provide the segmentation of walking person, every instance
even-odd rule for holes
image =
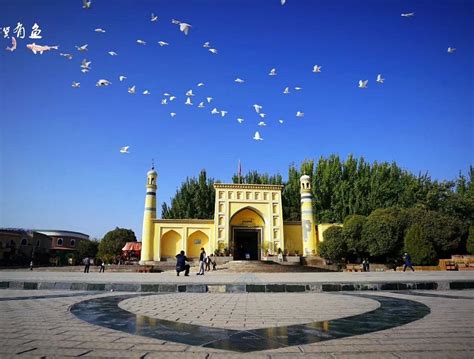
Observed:
[[[185,251],[183,250],[181,250],[179,254],[176,255],[177,262],[176,264],[176,268],[177,276],[179,276],[179,274],[181,271],[185,271],[185,276],[189,276],[190,265],[188,264],[187,263],[188,260],[186,256],[185,255]]]
[[[89,257],[85,257],[84,260],[84,265],[85,265],[84,269],[84,273],[89,273],[90,264],[90,260]]]
[[[415,271],[412,265],[411,258],[410,256],[406,251],[403,256],[404,263],[403,270],[404,273],[407,267],[411,269],[413,272]]]
[[[206,253],[204,249],[205,248],[201,248],[201,251],[199,259],[199,273],[198,271],[197,275],[204,275],[205,267],[205,262],[207,258]]]
[[[30,262],[30,271],[34,270],[33,269],[34,263],[32,259]]]
[[[104,272],[105,272],[105,261],[103,260],[102,259],[99,267],[99,273]]]
[[[211,259],[210,255],[209,257],[208,255],[205,260],[205,271],[210,271]]]

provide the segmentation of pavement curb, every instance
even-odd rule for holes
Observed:
[[[152,293],[275,293],[292,293],[299,292],[303,293],[320,292],[361,291],[386,291],[409,290],[455,290],[474,289],[474,280],[452,280],[450,281],[418,281],[360,282],[351,283],[347,282],[335,283],[314,282],[306,283],[276,283],[254,284],[241,283],[201,284],[161,283],[103,283],[69,282],[29,281],[0,281],[0,289],[51,290],[94,291],[143,292]]]

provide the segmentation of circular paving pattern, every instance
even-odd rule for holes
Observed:
[[[418,320],[430,313],[429,307],[421,303],[412,300],[380,296],[369,294],[301,294],[307,297],[301,300],[307,304],[327,296],[328,301],[319,309],[319,313],[330,312],[332,307],[341,304],[357,307],[375,301],[379,303],[375,309],[341,318],[309,322],[302,324],[293,324],[252,329],[229,329],[156,318],[152,316],[133,313],[120,307],[120,302],[127,301],[121,305],[126,307],[132,305],[134,299],[139,300],[134,303],[139,306],[149,300],[149,304],[157,300],[156,295],[142,296],[138,294],[94,298],[74,304],[69,310],[80,319],[93,324],[133,334],[190,345],[243,352],[272,349],[311,343],[369,333],[392,328]],[[290,298],[288,293],[275,294],[273,299],[283,304]],[[141,310],[159,311],[159,307],[147,309],[146,305],[142,308],[133,308],[134,311]],[[238,307],[246,294],[239,294],[241,301],[232,302]],[[252,308],[257,306],[245,300],[246,307]],[[191,294],[187,293],[182,297],[174,297],[182,300]],[[264,303],[266,294],[256,303]],[[196,299],[190,305],[201,302],[203,299]],[[180,309],[179,301],[175,301],[175,306]],[[208,294],[199,294],[204,300]],[[226,294],[209,294],[215,296],[221,296]],[[278,312],[274,315],[279,317],[282,313]],[[297,308],[296,302],[293,308]]]
[[[285,326],[330,320],[364,313],[377,309],[381,304],[372,299],[350,296],[335,295],[318,293],[311,294],[303,293],[226,293],[217,294],[209,293],[176,293],[130,298],[119,303],[119,307],[135,314],[153,318],[183,323],[224,329],[243,330]]]

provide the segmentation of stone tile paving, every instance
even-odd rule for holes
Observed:
[[[270,359],[299,358],[422,358],[474,358],[474,291],[435,291],[444,297],[426,297],[403,293],[377,293],[377,295],[414,300],[423,303],[431,308],[431,313],[422,319],[399,327],[373,333],[306,345],[300,345],[273,350],[243,354],[180,344],[125,333],[89,324],[77,319],[67,308],[74,303],[96,297],[112,296],[116,293],[106,293],[94,295],[84,295],[80,293],[76,296],[35,299],[15,300],[14,297],[29,297],[39,294],[46,296],[50,293],[58,295],[57,291],[0,290],[0,298],[8,297],[13,300],[2,302],[0,306],[0,358],[16,357],[35,358],[61,358],[79,356],[101,358],[105,357],[148,358],[237,358],[265,358]],[[330,312],[332,307],[345,301],[340,294],[307,294],[300,294],[313,298]],[[355,310],[363,310],[366,301],[345,303],[353,306]],[[281,296],[282,304],[289,293],[271,294],[275,298]],[[468,297],[464,299],[445,298],[445,295],[454,295]],[[205,297],[211,295],[220,296],[228,294],[191,294]],[[323,301],[321,296],[329,296],[335,299]],[[196,301],[188,301],[191,308]],[[244,296],[248,298],[249,294],[234,294]]]
[[[376,301],[364,298],[348,297],[316,293],[312,295],[304,293],[288,293],[284,295],[273,293],[240,293],[236,294],[186,293],[177,293],[133,298],[122,301],[119,305],[122,309],[138,314],[155,318],[211,327],[240,330],[300,324],[333,319],[362,313],[376,309],[380,305]]]

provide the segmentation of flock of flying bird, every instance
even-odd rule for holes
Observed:
[[[35,54],[43,54],[43,52],[53,50],[58,50],[58,46],[39,45],[32,43],[25,46]],[[171,19],[171,23],[178,26],[180,31],[185,35],[188,35],[192,27],[190,24],[175,19]],[[263,106],[254,103],[253,107],[256,113],[261,118],[257,125],[262,127],[266,126],[265,119],[266,115],[263,111]],[[83,59],[80,66],[81,72],[88,73],[91,69],[92,60]],[[161,100],[161,104],[165,105],[177,99],[177,96],[166,92]],[[192,88],[185,93],[186,98],[185,105],[190,106],[194,106],[193,99],[194,95]],[[206,42],[201,46],[214,55],[218,54],[218,50],[211,46],[210,42]],[[229,112],[225,110],[219,110],[215,107],[210,111],[212,115],[219,115],[224,118]],[[96,87],[107,87],[113,83],[106,79],[99,79],[96,83]],[[203,108],[214,100],[212,97],[206,97],[204,101],[200,101],[196,107]],[[358,84],[358,88],[363,89],[367,89],[369,80],[359,80]],[[84,53],[88,51],[88,44],[79,46],[75,46],[79,53]],[[17,46],[16,40],[12,36],[12,46],[5,49],[9,51],[15,51]],[[380,73],[376,75],[376,84],[383,84],[385,80]],[[128,87],[128,93],[133,95],[137,93],[136,84]],[[90,9],[93,1],[83,0],[83,9]],[[312,71],[315,74],[321,73],[322,65],[314,65]],[[401,17],[410,18],[415,16],[415,12],[401,13]],[[263,139],[257,130],[252,138],[257,141],[262,141]],[[271,68],[267,76],[277,76],[277,68]],[[71,60],[73,59],[73,55],[69,53],[60,53],[59,55]],[[125,146],[120,149],[120,153],[124,154],[129,153],[129,146]],[[158,16],[152,13],[150,17],[150,22],[158,22]],[[297,110],[295,115],[298,119],[304,117],[304,112]],[[136,43],[142,46],[146,46],[146,41],[137,38]],[[237,84],[243,84],[245,80],[238,77],[233,81]],[[159,47],[169,46],[169,43],[164,41],[158,41]],[[80,88],[80,82],[72,81],[72,88]],[[449,46],[447,52],[452,55],[457,49]],[[93,30],[98,33],[104,33],[107,31],[102,28],[97,28]],[[283,94],[290,94],[290,87],[288,86],[283,89]],[[119,75],[119,82],[125,81],[127,77],[123,75]],[[115,51],[108,51],[109,56],[119,56]],[[151,95],[150,91],[146,89],[142,91],[142,95]],[[296,86],[292,88],[296,91],[301,91],[302,87]],[[238,123],[244,123],[244,118],[237,118]],[[196,87],[206,86],[203,82],[199,82]],[[171,111],[170,116],[174,117],[178,114]],[[281,5],[285,5],[286,0],[280,0]],[[281,125],[284,121],[280,119]]]

